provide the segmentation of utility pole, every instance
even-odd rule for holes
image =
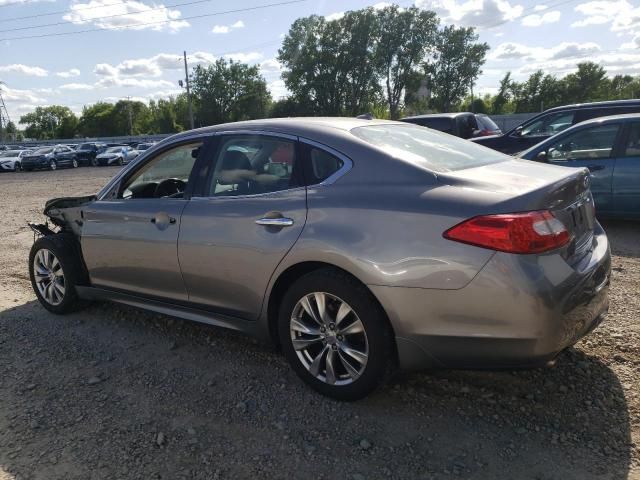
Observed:
[[[129,132],[130,136],[133,136],[132,124],[133,122],[132,116],[132,112],[130,96],[127,96],[128,104],[128,112],[129,128]]]
[[[194,129],[194,120],[192,106],[192,102],[190,92],[190,88],[188,68],[186,51],[183,51],[185,74],[186,89],[188,102],[188,109],[190,124],[190,129]]]

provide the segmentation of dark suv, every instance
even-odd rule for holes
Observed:
[[[457,112],[453,113],[428,114],[402,118],[401,121],[426,127],[463,138],[467,139],[480,136],[501,134],[501,130],[487,115],[468,112]]]
[[[77,147],[76,152],[76,157],[81,164],[92,165],[96,165],[95,159],[97,155],[103,152],[106,148],[106,144],[98,143],[82,143]]]
[[[640,113],[640,100],[623,100],[619,101],[600,102],[570,105],[552,108],[528,120],[505,134],[471,139],[472,141],[505,153],[512,154],[520,152],[580,122],[599,117],[631,113]]]

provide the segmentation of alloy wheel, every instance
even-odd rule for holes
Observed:
[[[314,292],[306,295],[298,301],[293,310],[290,321],[290,335],[293,346],[298,358],[307,371],[316,378],[330,385],[349,385],[360,377],[365,370],[369,356],[369,345],[364,325],[354,310],[345,302],[337,296],[323,292]]]
[[[49,249],[41,249],[36,254],[33,261],[33,269],[36,287],[42,298],[51,305],[56,306],[61,304],[65,295],[65,278],[63,269],[61,264],[57,257]]]
[[[78,162],[75,158],[74,160],[73,158],[72,163],[73,168],[77,168],[78,166]]]
[[[50,163],[50,169],[52,170],[56,170],[57,168],[57,164],[56,162],[52,160]]]

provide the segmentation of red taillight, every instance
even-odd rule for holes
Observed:
[[[521,254],[529,254],[545,252],[559,248],[568,243],[570,239],[570,235],[563,223],[547,210],[522,213],[503,214],[480,216],[474,217],[459,224],[446,231],[443,236],[448,239],[498,251]]]

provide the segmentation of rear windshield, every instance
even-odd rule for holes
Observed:
[[[44,148],[40,148],[33,153],[41,155],[46,154],[53,152],[54,149],[51,147],[46,147]]]
[[[353,135],[381,149],[391,156],[411,163],[423,168],[438,172],[444,172],[476,167],[497,162],[505,161],[511,158],[503,154],[463,139],[431,130],[409,125],[384,124],[359,127],[350,130]]]
[[[494,131],[495,130],[499,130],[499,127],[488,116],[484,116],[477,115],[476,119],[481,126],[485,129]]]

